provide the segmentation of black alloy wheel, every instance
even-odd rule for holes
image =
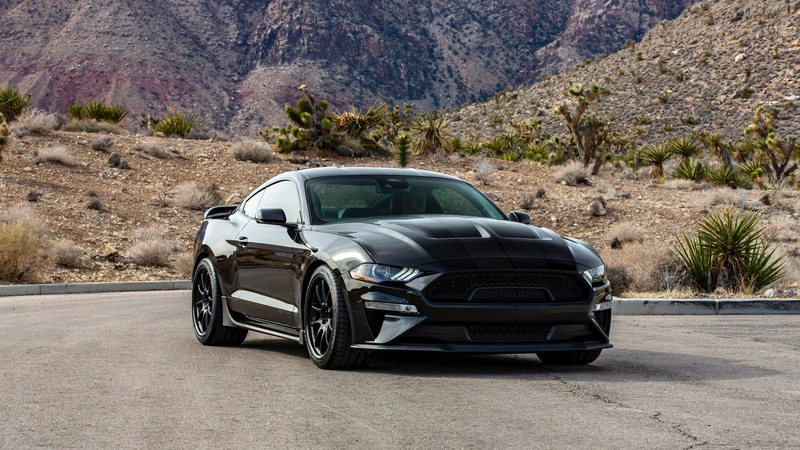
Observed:
[[[227,346],[240,345],[245,339],[249,330],[237,328],[222,326],[222,301],[216,271],[210,259],[205,258],[197,266],[193,277],[192,290],[192,316],[196,337],[204,345]]]
[[[312,273],[306,292],[304,306],[304,326],[305,342],[310,357],[318,367],[325,369],[350,369],[363,367],[368,364],[368,352],[351,348],[350,322],[344,293],[341,284],[331,269],[326,266],[320,266]]]

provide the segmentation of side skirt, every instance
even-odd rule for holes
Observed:
[[[287,339],[303,344],[302,333],[291,328],[269,322],[251,318],[241,315],[238,320],[233,317],[228,307],[229,298],[226,297],[223,303],[223,325],[227,326],[243,328],[257,332]]]

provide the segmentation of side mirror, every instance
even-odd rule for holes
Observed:
[[[266,208],[258,210],[256,217],[256,222],[264,224],[285,224],[287,219],[283,210],[279,208]]]
[[[530,215],[525,212],[521,211],[513,211],[509,213],[509,220],[511,221],[518,222],[523,224],[530,225],[532,222]]]

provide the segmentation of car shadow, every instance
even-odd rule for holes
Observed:
[[[618,347],[604,351],[593,364],[582,366],[557,366],[544,364],[533,354],[490,355],[429,353],[421,352],[389,352],[375,353],[369,366],[357,372],[387,374],[416,377],[515,378],[551,379],[564,376],[574,381],[615,382],[640,382],[728,380],[760,378],[778,375],[778,371],[748,364],[747,360],[676,352],[669,352],[622,348]],[[268,337],[250,338],[241,345],[243,349],[274,352],[304,360],[313,368],[305,348],[292,341]]]

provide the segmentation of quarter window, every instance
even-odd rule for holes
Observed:
[[[262,190],[250,197],[245,203],[242,210],[245,215],[249,217],[254,218],[256,215],[260,201],[264,193],[264,190]]]
[[[292,182],[288,181],[282,181],[264,188],[262,199],[259,204],[259,209],[272,208],[279,208],[284,211],[288,223],[298,223],[302,222],[301,215],[301,207],[297,190]]]

